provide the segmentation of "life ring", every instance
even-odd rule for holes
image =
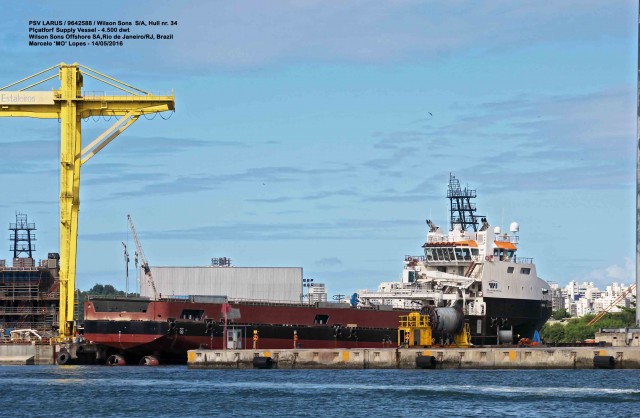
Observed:
[[[491,255],[489,255],[485,257],[486,262],[487,261],[491,261],[493,260],[493,256]]]

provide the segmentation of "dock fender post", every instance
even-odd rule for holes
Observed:
[[[603,356],[595,355],[593,361],[594,368],[599,369],[614,369],[615,367],[616,362],[614,357],[612,356]]]
[[[148,366],[157,366],[160,364],[159,360],[156,356],[150,355],[146,356],[144,356],[140,361],[139,365]]]
[[[107,365],[112,366],[122,366],[126,365],[126,362],[124,357],[120,355],[111,355],[107,360]]]
[[[269,369],[273,368],[274,363],[272,357],[257,356],[253,358],[252,363],[254,368],[263,369]]]
[[[71,359],[71,355],[67,351],[63,351],[58,354],[56,361],[58,365],[66,365],[70,363]]]
[[[416,366],[417,368],[426,369],[435,369],[437,364],[436,358],[433,356],[429,356],[420,355],[416,356]]]

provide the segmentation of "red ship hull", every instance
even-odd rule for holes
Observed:
[[[312,348],[375,348],[395,346],[396,334],[400,315],[405,315],[408,311],[352,308],[348,305],[334,303],[314,305],[241,302],[231,302],[226,309],[228,313],[225,321],[225,303],[197,302],[193,300],[172,300],[152,301],[141,299],[93,299],[85,303],[84,335],[86,340],[108,347],[109,354],[118,354],[134,357],[153,355],[172,362],[185,362],[187,350],[199,348],[223,349],[225,329],[227,330],[229,348],[252,348],[254,331],[258,334],[257,349]]]

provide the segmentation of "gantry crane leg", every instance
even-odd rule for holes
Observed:
[[[65,66],[60,67],[61,89],[61,118],[60,194],[60,300],[65,302],[60,304],[59,320],[60,336],[71,336],[74,328],[74,301],[78,227],[80,176],[81,120],[77,110],[77,102],[82,86],[82,76],[78,70],[77,66]]]

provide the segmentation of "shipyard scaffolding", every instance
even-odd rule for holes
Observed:
[[[13,252],[12,266],[7,266],[6,260],[0,260],[0,336],[3,341],[11,341],[11,331],[22,330],[35,330],[42,338],[50,338],[57,334],[59,302],[59,255],[55,253],[49,253],[47,259],[41,260],[37,266],[33,257],[36,238],[33,232],[36,228],[34,223],[29,223],[26,214],[18,213],[16,217],[16,222],[9,225],[11,246],[9,250]]]

